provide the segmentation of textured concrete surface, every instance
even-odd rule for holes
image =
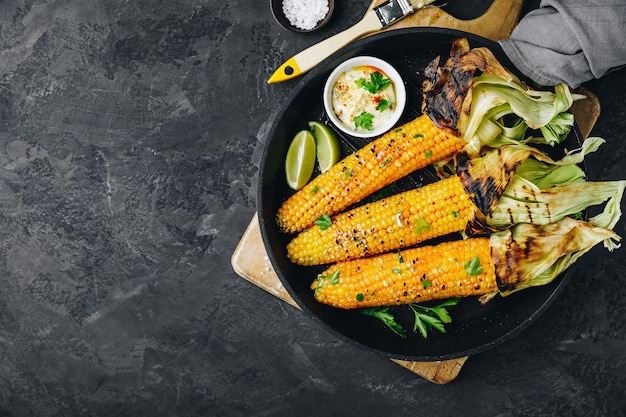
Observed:
[[[280,103],[288,96],[292,84],[266,85],[270,73],[287,57],[313,43],[356,22],[369,1],[339,1],[332,23],[320,33],[303,36],[282,31],[273,21],[266,1],[145,0],[3,0],[0,4],[0,416],[347,416],[351,415],[514,416],[626,416],[626,298],[624,249],[611,254],[596,249],[577,264],[570,284],[546,314],[516,338],[468,360],[457,380],[446,386],[435,386],[393,363],[340,342],[296,310],[237,276],[230,267],[231,255],[256,208],[256,177],[262,144]],[[624,135],[626,131],[626,73],[623,69],[587,86],[600,97],[603,112],[593,132],[608,139],[600,155],[587,158],[595,179],[626,178]],[[623,220],[615,230],[625,236]]]

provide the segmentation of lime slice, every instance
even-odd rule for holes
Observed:
[[[340,144],[338,139],[333,130],[323,123],[318,121],[310,121],[309,126],[315,139],[318,165],[321,172],[325,172],[332,166],[338,162],[340,158]]]
[[[302,130],[295,135],[288,149],[285,164],[285,169],[287,182],[290,187],[295,190],[299,190],[310,180],[315,166],[316,152],[316,147],[315,140],[311,132],[307,130]]]

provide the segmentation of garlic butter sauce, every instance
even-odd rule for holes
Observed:
[[[362,86],[362,81],[369,82],[372,78],[372,74],[377,73],[382,74],[384,80],[390,78],[381,70],[372,66],[356,66],[345,71],[337,78],[332,91],[332,107],[340,122],[350,129],[362,132],[376,129],[387,121],[393,114],[396,104],[395,92],[393,82],[381,89],[373,93]],[[364,114],[371,121],[371,125],[361,123],[359,119],[363,117]]]

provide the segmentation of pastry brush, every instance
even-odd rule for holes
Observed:
[[[353,40],[370,33],[378,31],[391,25],[419,9],[428,6],[436,0],[387,0],[387,1],[367,11],[361,20],[351,27],[304,50],[290,58],[279,67],[268,80],[269,84],[285,81],[296,77],[308,71],[324,59]]]

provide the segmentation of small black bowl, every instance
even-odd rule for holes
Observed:
[[[292,25],[283,12],[283,0],[270,0],[270,6],[273,17],[280,26],[288,31],[300,33],[312,33],[324,27],[330,20],[334,10],[334,0],[328,0],[328,11],[325,17],[321,20],[311,29],[302,29]]]

